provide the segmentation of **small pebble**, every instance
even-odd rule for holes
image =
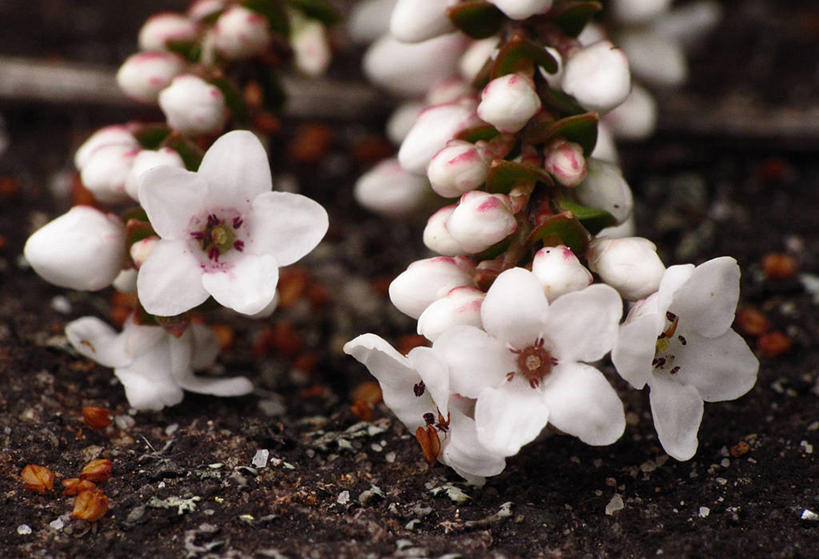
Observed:
[[[701,506],[700,508],[699,506],[698,514],[700,518],[706,518],[710,515],[710,511],[711,512],[709,507]]]
[[[252,459],[252,465],[257,468],[262,468],[266,467],[269,457],[269,450],[264,449],[257,450]]]
[[[68,299],[65,296],[59,295],[52,298],[51,302],[51,306],[53,310],[62,314],[70,314],[72,310],[72,306]]]
[[[32,529],[29,525],[25,524],[22,524],[17,527],[17,533],[20,535],[28,535],[32,533]]]
[[[57,517],[57,519],[49,523],[49,525],[52,529],[57,530],[57,531],[62,530],[65,525],[65,523],[62,518]]]
[[[341,505],[345,505],[349,503],[350,498],[350,494],[348,490],[343,490],[345,491],[340,492],[337,498],[336,502]]]
[[[810,521],[814,522],[819,521],[819,514],[814,512],[809,509],[804,509],[800,515],[801,520]],[[19,527],[18,530],[19,533]]]
[[[617,512],[621,510],[625,507],[622,497],[619,493],[615,493],[605,508],[605,514],[610,516]]]

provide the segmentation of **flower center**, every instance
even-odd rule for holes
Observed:
[[[242,225],[243,221],[240,216],[235,217],[229,222],[220,218],[214,214],[209,214],[205,225],[201,230],[192,232],[191,235],[199,244],[202,251],[206,253],[209,259],[215,262],[219,262],[219,257],[232,249],[235,249],[240,252],[244,250],[244,242],[236,238],[236,231]]]
[[[655,349],[655,356],[651,364],[656,371],[668,371],[669,374],[673,375],[679,372],[680,367],[674,365],[675,357],[672,345],[676,345],[683,346],[687,345],[687,339],[682,335],[675,335],[679,322],[679,316],[669,311],[666,313],[667,327],[657,338]]]
[[[521,350],[510,350],[517,355],[517,361],[518,373],[525,377],[532,388],[537,388],[543,378],[549,374],[558,362],[544,346],[544,339],[538,338],[533,345],[527,347]],[[514,373],[509,373],[512,378]]]

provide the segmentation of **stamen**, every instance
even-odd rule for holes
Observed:
[[[429,412],[428,412],[423,415],[423,418],[427,425],[433,425],[435,421],[435,417],[433,413]]]
[[[234,229],[238,229],[243,223],[243,218],[240,216],[238,216],[233,218],[232,223]]]
[[[687,341],[685,337],[681,335],[678,335],[678,339],[683,346],[687,345]]]
[[[196,231],[198,232],[192,232],[191,235],[195,240],[200,241],[204,239],[204,233],[200,231]]]
[[[216,215],[214,214],[209,214],[207,220],[207,226],[209,227],[213,227],[219,224],[220,222]]]
[[[414,395],[417,397],[421,397],[424,394],[425,390],[425,385],[423,381],[420,381],[420,382],[414,385],[413,388]]]
[[[217,262],[218,262],[219,257],[220,253],[218,248],[214,246],[212,246],[209,250],[208,255],[209,259],[213,260]]]
[[[675,366],[668,372],[672,375],[676,374],[680,370],[680,366]]]
[[[240,240],[236,240],[233,244],[233,246],[237,251],[242,252],[244,248],[244,242]]]

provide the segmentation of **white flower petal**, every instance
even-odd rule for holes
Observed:
[[[475,421],[467,416],[453,409],[450,418],[449,431],[439,461],[451,467],[461,476],[473,483],[477,481],[472,478],[482,478],[497,475],[502,472],[505,467],[505,460],[503,456],[492,453],[482,445],[478,439]]]
[[[625,427],[625,417],[622,403],[616,392],[610,385],[602,373],[593,367],[582,363],[572,363],[557,366],[544,381],[543,389],[544,399],[550,413],[549,422],[558,429],[576,437],[588,444],[596,446],[612,444],[623,434]]]
[[[542,287],[533,273],[521,268],[513,268],[500,274],[488,291],[481,308],[481,317],[485,330],[490,334],[517,349],[522,349],[534,343],[543,332],[547,317],[551,311]]]
[[[636,389],[642,389],[652,376],[652,364],[655,354],[658,331],[656,313],[628,321],[620,327],[618,338],[611,355],[612,361],[621,377],[628,381]]]
[[[675,292],[669,309],[679,316],[686,329],[707,337],[716,337],[726,332],[733,322],[739,295],[740,270],[736,260],[730,257],[720,257],[708,261],[696,267],[688,280]]]
[[[685,386],[665,374],[654,374],[650,384],[650,399],[652,415],[659,440],[666,452],[674,458],[681,461],[690,459],[695,453],[698,445],[697,434],[702,417],[703,409],[703,401],[694,386]]]
[[[446,417],[449,411],[448,406],[448,401],[450,394],[450,377],[448,368],[435,354],[430,347],[417,347],[410,351],[407,356],[413,368],[417,371],[432,399],[442,416]]]
[[[507,373],[517,370],[513,354],[505,347],[504,343],[475,327],[458,325],[447,330],[434,341],[433,350],[449,367],[451,376],[450,380],[452,392],[471,398],[477,397],[485,387],[495,387],[504,382]]]
[[[251,132],[244,130],[236,130],[223,135],[215,141],[205,154],[198,171],[199,175],[207,181],[209,188],[208,203],[215,208],[243,208],[250,203],[259,195],[272,189],[272,180],[267,155],[259,139]]]
[[[147,170],[142,174],[139,182],[138,195],[140,203],[145,210],[153,228],[163,239],[184,239],[189,233],[187,229],[192,216],[205,212],[205,198],[207,191],[207,185],[197,174],[180,168],[169,166],[162,166]]]
[[[298,260],[315,248],[328,229],[328,215],[324,208],[316,202],[302,195],[283,192],[267,192],[257,197],[253,201],[249,219],[250,233],[250,243],[246,249],[257,254],[272,254],[281,266],[286,266]]]
[[[556,299],[550,308],[548,322],[548,338],[553,344],[552,349],[559,360],[576,361],[580,360],[590,362],[601,359],[614,345],[617,339],[618,323],[622,314],[622,302],[616,291],[607,285],[595,284],[584,289],[566,294]]]
[[[664,317],[666,312],[671,304],[676,292],[691,276],[695,268],[694,264],[685,264],[683,265],[677,265],[667,268],[660,283],[657,294],[657,312]]]
[[[184,336],[192,336],[191,345],[192,343],[191,367],[196,370],[211,366],[215,361],[220,349],[219,340],[212,328],[202,324],[194,323],[185,332]]]
[[[185,390],[198,393],[224,397],[232,397],[245,395],[253,391],[253,385],[251,381],[245,377],[241,376],[227,378],[196,376],[190,370],[188,374],[175,379],[179,386]]]
[[[132,360],[132,356],[125,352],[125,338],[117,333],[113,328],[98,318],[87,316],[73,321],[66,325],[65,334],[72,346],[82,355],[93,360],[106,367],[120,367],[129,364]]]
[[[175,316],[201,304],[208,298],[208,293],[202,285],[202,272],[198,257],[190,252],[187,241],[177,240],[160,240],[140,268],[137,279],[137,285],[139,300],[147,312],[160,316]]]
[[[692,333],[684,333],[687,343],[675,353],[674,366],[680,366],[679,371],[675,375],[675,380],[686,385],[695,386],[703,400],[710,402],[733,400],[748,392],[756,382],[759,362],[742,337],[733,330],[729,330],[717,338],[705,338]]]
[[[485,388],[479,395],[475,411],[475,418],[478,440],[492,453],[503,456],[511,456],[517,454],[522,446],[534,440],[546,425],[551,415],[542,391],[531,388],[525,381],[514,379],[496,388]]]
[[[146,354],[129,366],[115,369],[115,374],[123,385],[130,406],[138,410],[146,410],[157,411],[166,406],[172,406],[181,402],[184,395],[183,391],[172,378],[168,369],[167,347],[164,351],[157,351]]]
[[[202,275],[201,283],[205,290],[220,304],[243,314],[255,314],[265,308],[276,296],[276,287],[278,280],[278,261],[271,255],[262,255],[244,254],[235,259],[222,270],[215,270]]]

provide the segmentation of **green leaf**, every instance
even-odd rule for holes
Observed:
[[[189,62],[195,63],[200,60],[202,52],[202,47],[201,43],[197,41],[172,39],[166,41],[166,47],[171,51],[181,56]]]
[[[533,245],[540,241],[546,246],[556,246],[562,244],[568,246],[576,254],[584,254],[592,237],[570,210],[546,218],[538,227],[534,228],[527,241],[529,245]]]
[[[506,160],[496,160],[491,163],[486,182],[488,191],[494,193],[503,193],[508,194],[514,187],[523,182],[529,181],[534,182],[542,182],[550,185],[554,184],[552,178],[544,169],[527,164],[513,162]]]
[[[482,140],[487,141],[497,137],[500,133],[496,128],[490,125],[482,125],[463,130],[455,136],[456,139],[463,140],[468,142],[475,143]]]
[[[140,128],[134,135],[142,148],[150,150],[155,150],[159,148],[164,140],[170,135],[171,130],[166,124],[149,124]]]
[[[519,35],[514,35],[500,50],[495,60],[491,74],[493,79],[501,76],[518,72],[526,69],[532,64],[542,67],[549,73],[556,73],[559,65],[552,55],[541,46]]]
[[[545,107],[559,113],[572,115],[585,113],[586,109],[579,104],[573,97],[550,87],[546,87],[539,91],[542,100]]]
[[[330,4],[322,0],[289,0],[289,4],[309,18],[319,21],[328,27],[335,25],[340,21],[340,15],[336,9]]]
[[[198,169],[205,152],[195,143],[187,137],[177,134],[171,134],[162,144],[178,152],[184,163],[187,170],[194,171]]]
[[[241,5],[246,8],[262,15],[268,20],[268,26],[271,31],[285,37],[289,36],[290,28],[286,10],[283,4],[278,0],[242,0]]]
[[[556,204],[563,210],[571,212],[593,236],[604,228],[616,225],[617,221],[615,217],[607,211],[582,205],[567,199],[559,199]]]
[[[468,0],[447,8],[447,15],[455,27],[475,39],[487,38],[497,33],[506,19],[502,12],[492,3],[482,0]]]
[[[134,218],[127,219],[125,223],[126,231],[126,246],[129,247],[135,243],[155,235],[156,234],[148,220],[146,215],[144,219]]]
[[[554,23],[563,30],[563,32],[572,37],[577,37],[586,25],[603,7],[601,3],[596,1],[566,0],[555,4],[549,13]]]
[[[532,144],[541,144],[548,143],[555,139],[562,138],[581,145],[586,156],[590,155],[593,150],[597,140],[597,129],[599,117],[596,113],[587,113],[580,115],[570,116],[551,123],[545,122],[536,124],[528,129],[526,140]]]

